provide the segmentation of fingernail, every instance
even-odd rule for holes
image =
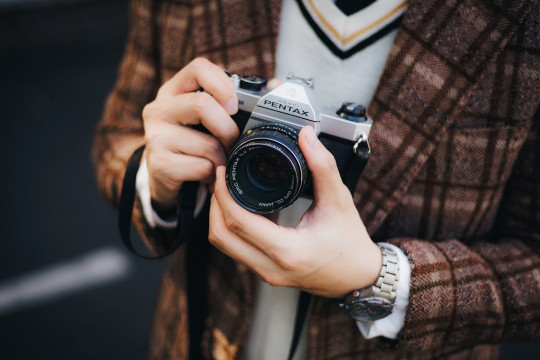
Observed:
[[[316,146],[319,141],[312,127],[307,127],[306,134],[306,139],[308,143],[312,148]]]
[[[238,109],[238,101],[236,98],[232,98],[226,103],[225,108],[229,114],[229,115],[233,115],[237,113]]]

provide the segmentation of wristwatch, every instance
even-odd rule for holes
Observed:
[[[381,249],[382,255],[382,268],[378,280],[374,285],[354,291],[348,295],[341,301],[340,306],[341,310],[346,314],[350,315],[354,319],[360,321],[368,321],[381,319],[392,313],[396,297],[396,293],[399,280],[399,267],[398,256],[394,250],[384,244],[378,244]]]

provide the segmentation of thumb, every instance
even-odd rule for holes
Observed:
[[[306,160],[307,165],[311,173],[314,190],[314,198],[317,203],[331,204],[339,201],[341,192],[346,188],[341,179],[334,156],[326,149],[316,136],[313,128],[306,126],[300,131],[299,138],[299,146]]]

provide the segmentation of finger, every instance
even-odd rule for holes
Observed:
[[[214,176],[214,166],[212,162],[207,159],[199,157],[182,154],[176,154],[171,152],[163,151],[154,156],[148,155],[147,160],[148,170],[152,178],[160,179],[166,186],[179,187],[174,185],[188,181],[200,181]]]
[[[230,148],[238,136],[239,130],[236,124],[225,110],[217,103],[213,97],[206,93],[189,93],[182,95],[154,101],[146,106],[143,111],[143,117],[145,120],[145,130],[147,133],[147,137],[152,137],[154,133],[159,133],[156,127],[152,126],[154,121],[161,121],[173,124],[188,125],[196,125],[201,124],[211,133],[219,139],[226,149]]]
[[[147,145],[151,151],[155,151],[159,149],[179,154],[184,154],[207,159],[213,163],[215,167],[226,164],[226,156],[224,148],[217,138],[211,135],[200,132],[194,129],[182,126],[177,126],[166,123],[161,125],[160,131],[157,135],[149,137],[147,141]]]
[[[284,228],[279,226],[263,216],[248,211],[237,204],[228,191],[225,181],[225,168],[221,166],[216,169],[216,179],[214,192],[217,202],[225,215],[227,226],[230,230],[262,251],[274,258],[276,249],[280,247],[280,242],[285,242],[289,235]]]
[[[147,158],[147,166],[149,174],[149,184],[152,198],[156,203],[166,207],[174,206],[177,201],[177,195],[180,188],[185,181],[195,181],[208,182],[212,181],[214,174],[214,167],[212,163],[206,159],[197,157],[173,153],[165,151],[162,151],[153,156],[149,152]]]
[[[231,115],[235,114],[238,109],[238,101],[233,83],[222,69],[208,60],[203,58],[197,58],[192,61],[185,67],[177,73],[161,87],[158,93],[158,98],[170,97],[195,91],[202,88],[212,95],[223,108]]]
[[[265,281],[275,286],[282,286],[293,285],[288,283],[279,275],[280,270],[272,260],[263,252],[259,249],[243,239],[229,229],[223,213],[215,194],[211,197],[211,204],[209,218],[209,240],[214,246],[225,254],[239,262],[244,264],[250,268],[256,273]]]
[[[333,204],[341,201],[339,196],[346,188],[341,179],[334,156],[330,153],[318,139],[315,134],[314,130],[310,127],[306,125],[301,131],[299,135],[299,145],[304,156],[312,177],[314,190],[314,199],[319,204]]]
[[[271,90],[275,89],[284,83],[282,82],[284,81],[280,81],[282,80],[275,78],[273,78],[269,80],[267,84],[267,88]]]

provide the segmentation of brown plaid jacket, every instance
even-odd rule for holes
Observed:
[[[354,198],[362,218],[374,239],[397,244],[407,254],[412,270],[410,299],[404,327],[397,341],[384,339],[364,340],[352,320],[340,313],[335,299],[315,298],[309,322],[308,359],[497,358],[497,343],[509,341],[524,341],[540,338],[540,52],[540,6],[538,1],[411,0],[369,111],[375,122],[370,138],[373,155],[358,184]],[[142,107],[153,99],[159,86],[196,56],[204,56],[232,71],[272,76],[280,10],[279,1],[249,0],[134,0],[131,7],[131,30],[119,76],[96,133],[93,152],[97,179],[102,194],[113,204],[117,204],[127,157],[143,142]],[[209,358],[234,359],[249,327],[253,302],[253,273],[214,250],[211,256],[210,283],[210,313],[202,346]],[[184,359],[188,351],[182,249],[176,253],[164,277],[149,352],[150,359]],[[169,242],[170,232],[149,229],[138,211],[135,216],[138,227],[152,246],[159,247]]]

